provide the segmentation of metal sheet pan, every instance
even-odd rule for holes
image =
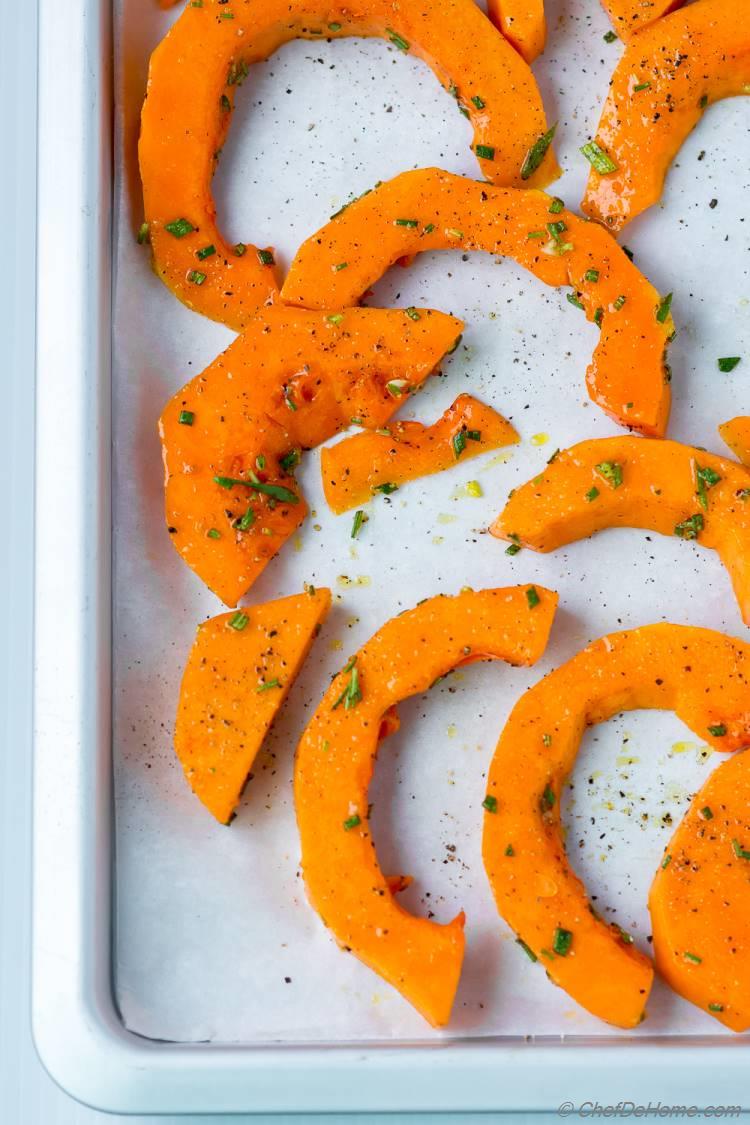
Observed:
[[[667,618],[743,632],[726,576],[711,553],[623,530],[550,556],[506,558],[481,530],[512,486],[531,475],[554,447],[614,429],[585,399],[582,377],[593,336],[560,294],[537,285],[508,262],[442,254],[383,280],[374,302],[433,305],[465,316],[465,346],[410,410],[430,419],[468,385],[514,420],[524,440],[508,460],[492,459],[405,489],[397,503],[379,505],[353,558],[346,523],[324,513],[313,456],[301,479],[318,522],[268,570],[252,596],[257,601],[300,588],[303,577],[331,585],[342,599],[292,698],[230,833],[212,826],[185,789],[170,752],[169,733],[180,667],[196,622],[219,608],[171,554],[160,524],[160,474],[153,425],[163,399],[217,352],[229,335],[183,310],[151,275],[131,236],[140,216],[131,147],[147,52],[169,17],[125,0],[113,54],[112,10],[106,0],[41,1],[37,447],[34,1029],[41,1056],[58,1081],[83,1101],[118,1112],[244,1112],[544,1109],[569,1100],[743,1103],[746,1045],[657,986],[648,1021],[635,1035],[617,1034],[597,1024],[518,962],[510,936],[491,909],[477,853],[477,795],[500,726],[519,691],[595,635],[623,626]],[[530,673],[482,668],[406,709],[405,732],[379,766],[375,830],[384,858],[417,875],[414,909],[436,900],[438,917],[466,905],[471,943],[454,1025],[446,1034],[430,1032],[362,966],[338,953],[295,889],[297,850],[288,784],[294,740],[331,670],[387,616],[435,590],[531,580],[558,588],[564,607],[546,661]],[[238,234],[277,244],[282,260],[349,195],[405,167],[434,163],[472,175],[464,126],[424,69],[376,42],[291,45],[258,71],[236,121],[216,187],[221,208]],[[715,424],[747,408],[747,370],[720,377],[715,356],[747,353],[747,235],[741,222],[748,168],[723,169],[743,132],[737,101],[718,106],[682,151],[661,207],[626,232],[639,264],[663,291],[673,288],[680,335],[671,354],[677,383],[672,435],[718,449]],[[586,740],[566,812],[568,828],[584,841],[577,864],[600,897],[648,946],[644,891],[666,833],[711,764],[671,715],[613,721]],[[559,116],[565,178],[554,189],[570,201],[578,199],[585,169],[575,153],[592,127],[618,46],[604,43],[605,17],[580,0],[547,5],[553,41],[537,67],[551,119]],[[484,498],[471,501],[459,487],[472,476],[482,481]]]

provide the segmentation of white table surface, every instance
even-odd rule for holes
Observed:
[[[0,239],[0,339],[2,343],[0,431],[0,497],[3,533],[0,537],[0,675],[2,739],[0,745],[0,1125],[89,1125],[114,1118],[76,1103],[55,1085],[38,1060],[32,1042],[29,1019],[31,703],[32,529],[35,254],[36,38],[36,0],[0,0],[0,214],[3,218]],[[135,1125],[156,1122],[208,1123],[220,1117],[188,1117],[174,1118],[126,1118]],[[238,1121],[302,1122],[305,1118],[232,1118]],[[440,1116],[444,1125],[470,1120],[465,1116]],[[358,1122],[386,1120],[369,1116],[345,1119]],[[402,1117],[389,1116],[390,1125],[408,1120]]]

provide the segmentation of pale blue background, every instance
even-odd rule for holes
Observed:
[[[4,727],[0,753],[0,1125],[87,1125],[116,1119],[81,1106],[57,1088],[40,1065],[32,1046],[29,1016],[30,811],[31,749],[30,742],[31,594],[32,562],[34,310],[36,95],[36,0],[0,0],[0,291],[0,389],[0,494],[2,506],[0,549],[0,720]],[[156,1118],[121,1118],[136,1123],[177,1121],[197,1125],[220,1119],[210,1117]],[[352,1116],[328,1120],[365,1122],[386,1119]],[[291,1118],[254,1118],[231,1120],[284,1123]],[[450,1115],[439,1119],[447,1125],[470,1119]],[[390,1116],[391,1125],[406,1119]]]

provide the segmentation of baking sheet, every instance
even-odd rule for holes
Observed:
[[[355,544],[349,537],[351,517],[330,515],[323,502],[317,453],[307,455],[299,480],[314,514],[251,590],[251,603],[297,592],[305,581],[333,588],[335,607],[254,769],[237,819],[229,830],[214,823],[186,786],[170,742],[181,669],[198,623],[223,609],[172,551],[162,520],[162,471],[155,422],[165,400],[230,342],[233,334],[183,308],[150,272],[147,253],[133,239],[142,217],[134,149],[148,53],[175,17],[141,0],[117,0],[116,9],[116,179],[114,370],[114,745],[116,784],[116,1000],[128,1029],[157,1039],[232,1043],[438,1039],[445,1036],[618,1035],[579,1009],[524,958],[495,910],[479,857],[485,772],[503,723],[520,692],[601,633],[663,619],[745,634],[726,574],[712,551],[639,531],[613,530],[545,557],[525,551],[512,558],[484,531],[510,489],[534,474],[556,447],[618,431],[585,396],[584,373],[597,333],[558,291],[545,287],[510,261],[451,252],[423,256],[408,270],[390,270],[369,304],[429,305],[465,318],[464,344],[402,415],[430,422],[462,391],[470,390],[513,420],[522,444],[415,483],[369,505],[369,522]],[[304,898],[290,784],[295,743],[331,675],[388,617],[438,591],[536,581],[560,591],[561,607],[546,657],[532,670],[498,664],[468,667],[401,708],[402,730],[384,743],[372,792],[374,833],[383,869],[416,877],[402,901],[445,922],[463,907],[467,914],[467,955],[450,1029],[434,1032],[389,986],[337,947]],[[214,187],[228,238],[274,245],[285,268],[299,243],[352,195],[406,168],[434,165],[476,176],[468,125],[426,67],[381,41],[291,43],[253,71],[243,87]],[[628,227],[622,239],[661,292],[673,291],[678,337],[671,350],[675,395],[670,436],[721,450],[716,424],[749,409],[747,163],[736,159],[747,137],[747,108],[739,99],[711,108],[673,167],[662,205]],[[569,852],[605,917],[614,918],[648,951],[647,890],[662,847],[716,759],[673,715],[654,712],[625,715],[588,732],[563,808]],[[535,66],[550,121],[559,120],[557,147],[566,175],[552,188],[575,208],[588,167],[577,149],[591,134],[621,44],[602,41],[609,24],[593,0],[547,1],[551,45]],[[641,1034],[724,1034],[715,1022],[656,983]],[[719,355],[746,356],[730,376],[716,370]],[[465,494],[470,479],[481,482],[481,499]]]

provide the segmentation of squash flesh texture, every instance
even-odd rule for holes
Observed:
[[[665,432],[672,399],[663,359],[674,325],[669,314],[661,324],[655,317],[661,297],[606,231],[567,212],[550,212],[551,198],[542,192],[493,187],[433,168],[400,174],[351,204],[299,248],[281,291],[284,302],[308,308],[352,306],[394,263],[422,251],[445,249],[481,250],[513,258],[549,286],[573,286],[590,321],[603,309],[602,330],[586,376],[589,397],[619,423],[659,437]],[[546,229],[550,222],[565,223],[558,243],[572,245],[572,250],[558,253],[559,245]],[[418,226],[402,226],[397,219],[418,220]],[[595,281],[585,279],[588,270],[599,271]],[[335,271],[335,263],[347,260],[347,269]],[[616,305],[619,297],[627,298],[618,312]],[[529,234],[540,232],[545,238],[529,238]]]
[[[416,421],[397,421],[388,427],[390,433],[362,432],[323,450],[321,456],[321,472],[326,500],[330,508],[338,514],[371,500],[376,486],[385,483],[401,484],[414,479],[449,469],[482,453],[516,443],[519,439],[514,427],[493,409],[464,393],[434,424],[428,426]],[[454,446],[455,435],[468,431],[480,433],[480,440],[465,439],[465,446],[457,458]]]
[[[462,321],[423,309],[417,322],[396,310],[347,309],[338,325],[325,315],[275,306],[254,319],[239,338],[205,370],[172,397],[159,421],[165,468],[165,517],[176,551],[227,605],[235,605],[305,517],[306,506],[294,479],[282,469],[281,460],[292,450],[316,446],[359,418],[364,426],[382,427],[403,401],[387,392],[386,383],[401,376],[417,388],[434,369],[462,329]],[[298,499],[296,505],[277,500],[241,485],[223,489],[213,478],[244,479],[251,471],[267,482],[289,489]],[[234,525],[252,506],[254,521],[245,531]],[[184,411],[193,415],[192,426],[179,423]]]
[[[649,900],[656,967],[663,978],[679,994],[734,1031],[741,1032],[750,1029],[750,886],[748,860],[735,854],[734,841],[745,851],[750,847],[750,756],[746,750],[717,766],[694,799],[665,850],[665,867],[659,866],[651,888]],[[699,962],[685,956],[686,952],[700,958]],[[708,819],[703,812],[707,807],[712,814]]]
[[[544,50],[546,38],[546,22],[544,6],[544,0],[488,0],[487,13],[490,20],[502,33],[528,64],[532,63]]]
[[[243,611],[249,620],[241,630],[229,625],[235,614],[226,613],[200,624],[183,674],[175,728],[175,750],[194,793],[221,824],[230,823],[254,761],[273,720],[281,708],[319,630],[330,609],[331,592],[323,587],[311,592],[249,607]],[[278,680],[279,686],[262,688]]]
[[[502,734],[488,776],[487,793],[497,798],[497,812],[485,814],[483,857],[499,913],[539,959],[553,980],[589,1012],[624,1029],[640,1023],[654,973],[649,959],[622,938],[619,929],[594,917],[584,886],[569,866],[561,833],[559,796],[574,763],[585,726],[603,721],[624,710],[651,708],[673,710],[701,738],[724,751],[750,742],[750,647],[710,630],[660,624],[615,634],[596,641],[525,693],[514,708]],[[566,956],[553,955],[554,932],[559,927],[573,933],[571,950]],[[722,738],[711,736],[707,727],[724,722],[730,733]],[[543,798],[548,787],[554,794],[554,805]],[[510,844],[514,855],[505,854]]]
[[[686,0],[653,0],[649,4],[644,4],[643,0],[601,0],[602,4],[610,19],[614,28],[621,39],[626,42],[630,41],[634,35],[650,24],[654,23],[683,5]]]
[[[298,748],[294,782],[296,811],[301,840],[303,873],[310,902],[340,943],[392,985],[435,1027],[448,1022],[464,952],[463,913],[446,925],[410,915],[395,902],[377,861],[367,818],[367,792],[376,758],[380,717],[401,700],[427,690],[436,679],[467,660],[466,647],[471,647],[473,659],[495,658],[522,665],[534,664],[545,648],[557,601],[556,594],[537,586],[540,602],[531,610],[523,586],[435,597],[387,622],[357,654],[356,661],[362,698],[353,708],[333,707],[349,680],[350,672],[337,675],[304,733]],[[346,830],[343,823],[356,815],[361,822]]]
[[[592,168],[582,203],[582,211],[617,231],[660,198],[668,168],[685,140],[702,115],[705,107],[721,99],[745,93],[750,82],[750,24],[739,17],[736,0],[699,0],[640,31],[628,45],[615,70],[595,138],[618,167],[613,173],[601,175]],[[635,91],[634,87],[649,82],[649,88]]]
[[[648,441],[626,436],[585,441],[560,453],[539,475],[517,489],[489,530],[495,536],[504,540],[517,535],[522,545],[545,553],[606,528],[621,526],[646,529],[673,536],[677,525],[697,515],[703,519],[703,529],[697,533],[697,543],[716,550],[728,572],[744,622],[750,625],[750,471],[733,461],[674,441]],[[706,489],[706,510],[701,506],[697,492],[696,467],[712,469],[722,480]],[[624,483],[615,489],[596,471],[596,465],[611,461],[621,466]],[[591,488],[599,489],[592,501],[585,498]]]
[[[259,4],[246,0],[232,0],[230,18],[220,18],[229,10],[214,0],[204,0],[202,7],[187,7],[151,56],[147,94],[142,113],[139,155],[145,207],[156,271],[177,297],[192,309],[240,331],[256,308],[273,298],[278,291],[273,266],[260,263],[256,247],[250,245],[240,258],[219,232],[211,186],[217,152],[222,148],[230,122],[236,91],[246,67],[266,58],[291,39],[338,38],[348,36],[402,37],[413,54],[425,60],[445,87],[455,89],[472,122],[475,143],[494,148],[494,159],[479,159],[483,174],[494,183],[518,183],[526,152],[547,129],[541,98],[532,71],[471,0],[428,0],[427,5],[411,1],[395,9],[389,0],[357,0],[328,8],[313,0]],[[546,185],[560,173],[551,149],[529,183]],[[177,239],[166,230],[166,223],[185,217],[196,229]],[[191,283],[187,275],[196,268],[207,275],[202,285]],[[195,253],[209,244],[216,248],[216,254],[199,261]],[[471,97],[478,97],[484,106],[478,109]]]
[[[738,416],[718,426],[720,436],[736,458],[745,466],[750,466],[750,416]]]

